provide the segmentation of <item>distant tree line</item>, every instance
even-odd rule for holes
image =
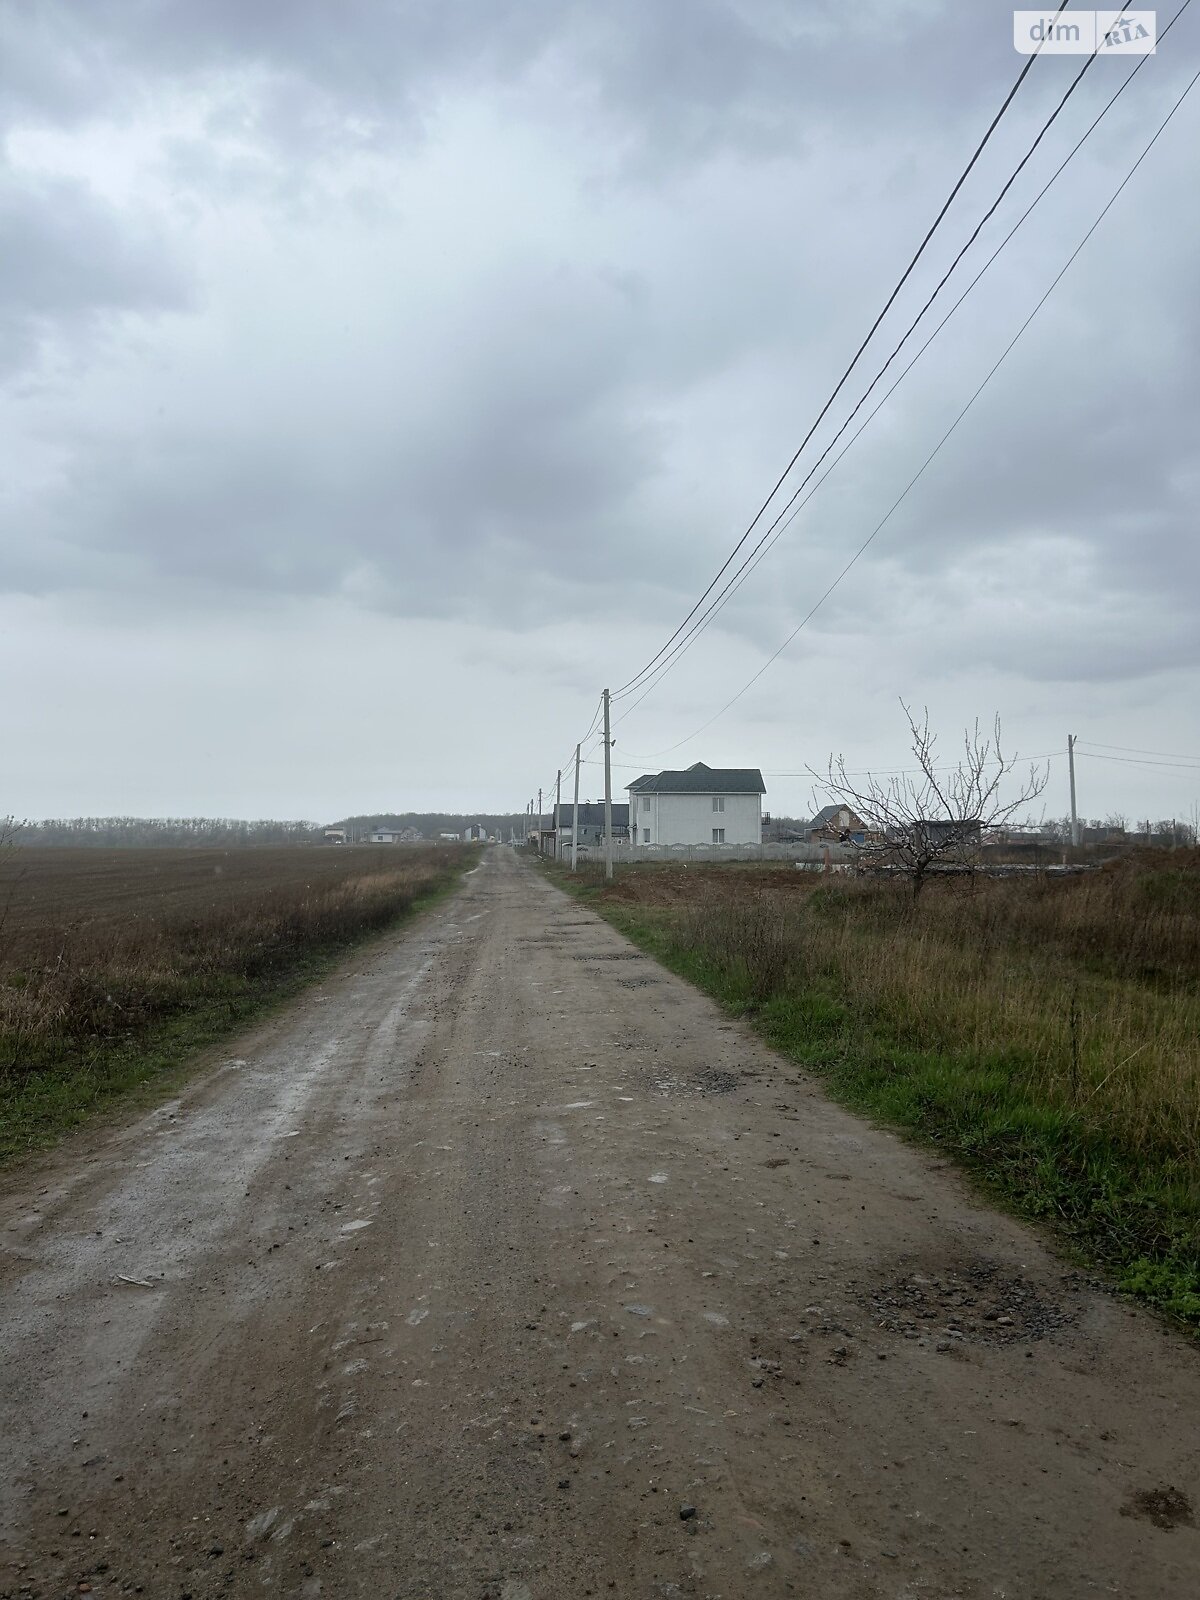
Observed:
[[[1166,848],[1195,845],[1198,841],[1196,823],[1179,819],[1128,819],[1125,814],[1114,813],[1104,818],[1079,819],[1084,840],[1138,843],[1146,843]],[[1058,843],[1068,844],[1071,837],[1071,824],[1069,816],[1044,820],[1040,825],[1041,834]]]
[[[414,828],[426,839],[436,839],[441,832],[461,835],[470,824],[481,824],[487,832],[507,841],[511,829],[523,838],[527,818],[522,814],[488,814],[403,813],[353,816],[326,825],[305,820],[210,818],[76,817],[14,823],[11,830],[14,842],[21,845],[127,847],[166,846],[220,847],[270,845],[310,845],[323,843],[325,826],[344,827],[350,840],[365,840],[375,828],[396,829]]]
[[[460,835],[472,824],[480,824],[488,834],[507,841],[511,829],[520,838],[524,837],[528,820],[526,813],[411,813],[364,814],[346,818],[333,825],[345,827],[350,838],[365,837],[376,828],[400,831],[412,827],[428,839],[435,839],[443,832]],[[553,800],[547,807],[548,817]]]
[[[22,823],[15,829],[18,844],[52,846],[227,846],[277,844],[308,844],[320,842],[323,836],[320,825],[307,821],[253,820],[196,817],[186,818],[83,817],[47,819]]]

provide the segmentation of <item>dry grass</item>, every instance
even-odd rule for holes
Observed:
[[[627,870],[610,889],[597,880],[583,890],[618,924],[733,1008],[748,1013],[771,1041],[825,1075],[848,1102],[919,1130],[988,1172],[1024,1209],[1061,1219],[1132,1288],[1200,1321],[1200,851],[1134,858],[1098,873],[1076,878],[934,881],[916,902],[906,884],[878,879],[822,878],[783,868],[669,866]]]
[[[143,1079],[167,1056],[172,1061],[245,1018],[318,962],[367,933],[384,928],[453,879],[472,853],[466,848],[283,848],[250,849],[14,849],[0,856],[0,1153],[40,1139],[39,1118],[53,1126],[131,1079]]]
[[[765,1000],[802,981],[827,986],[898,1043],[970,1056],[980,1062],[1000,1058],[1046,1102],[1141,1151],[1169,1152],[1183,1165],[1200,1174],[1200,869],[1185,865],[1119,869],[1081,879],[932,884],[916,904],[902,884],[854,881],[797,895],[763,883],[746,894],[713,882],[682,916],[679,930],[690,947],[727,967],[742,968],[757,999]]]

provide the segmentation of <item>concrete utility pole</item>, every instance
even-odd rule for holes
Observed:
[[[537,792],[538,838],[538,850],[541,854],[542,846],[542,835],[544,818],[543,805],[543,791],[540,786]]]
[[[604,779],[605,788],[604,809],[605,841],[605,864],[606,878],[611,880],[613,876],[613,849],[612,826],[610,711],[610,691],[606,687],[603,692]]]
[[[559,769],[556,776],[556,801],[553,822],[555,838],[555,854],[556,860],[561,859],[560,833],[561,815],[561,769]]]
[[[1076,847],[1080,844],[1080,832],[1077,813],[1074,757],[1075,735],[1068,735],[1068,750],[1071,822],[1071,844]]]
[[[571,872],[578,872],[579,868],[579,746],[574,747],[574,810],[571,814]]]

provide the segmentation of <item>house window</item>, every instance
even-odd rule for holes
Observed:
[[[712,831],[712,842],[715,844],[725,844],[725,828],[714,828]]]
[[[648,813],[650,810],[650,800],[649,796],[642,796],[640,803],[641,809],[643,813]]]
[[[650,842],[650,830],[646,828],[642,830],[642,840],[643,844],[648,845]]]
[[[725,796],[714,796],[712,799],[712,810],[715,812],[724,812],[725,808]]]

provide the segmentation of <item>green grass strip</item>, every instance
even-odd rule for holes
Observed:
[[[1198,1331],[1200,1327],[1200,1192],[1193,1173],[1181,1172],[1167,1150],[1155,1161],[1081,1127],[1066,1111],[1036,1102],[999,1045],[992,1058],[930,1049],[889,1036],[885,1024],[849,1004],[830,988],[790,986],[786,993],[758,998],[749,972],[701,956],[682,939],[668,909],[638,907],[605,897],[602,884],[547,866],[550,875],[650,955],[717,1001],[728,1013],[746,1020],[769,1045],[822,1081],[837,1102],[907,1133],[953,1158],[1011,1211],[1049,1226],[1079,1262],[1106,1275],[1117,1287]]]

